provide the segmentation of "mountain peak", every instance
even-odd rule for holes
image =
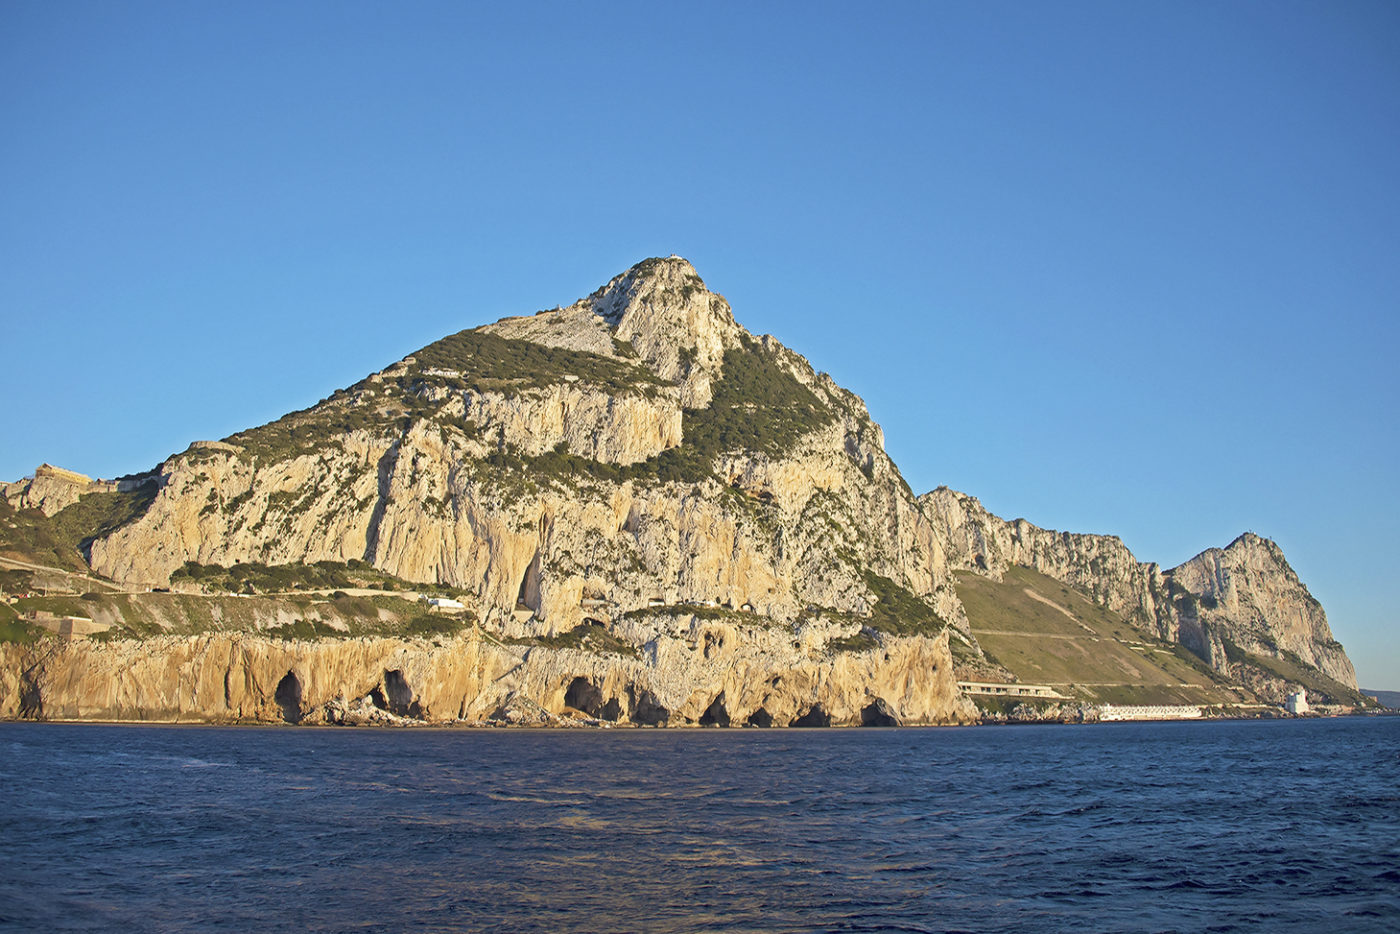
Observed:
[[[611,325],[616,326],[631,306],[642,296],[652,297],[658,294],[675,293],[687,299],[697,291],[709,294],[702,279],[689,261],[674,254],[666,258],[652,257],[637,263],[612,279],[591,296],[594,311]]]
[[[675,256],[644,259],[616,277],[584,301],[611,328],[616,339],[632,347],[659,377],[681,384],[683,403],[688,408],[704,407],[711,399],[711,384],[721,371],[725,350],[737,345],[746,332],[735,320],[727,300],[709,290],[690,262]]]

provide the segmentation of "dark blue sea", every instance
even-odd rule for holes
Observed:
[[[0,929],[22,931],[744,932],[857,931],[977,932],[1142,931],[1394,932],[1400,930],[1400,718],[942,729],[502,731],[0,724]]]

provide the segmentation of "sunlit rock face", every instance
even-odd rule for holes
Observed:
[[[1341,645],[1334,638],[1321,605],[1309,593],[1274,542],[1246,532],[1224,549],[1212,548],[1171,570],[1137,561],[1117,536],[1074,534],[1041,529],[1022,519],[1007,521],[992,515],[973,497],[942,487],[921,497],[921,504],[953,566],[998,578],[1008,565],[1026,566],[1079,588],[1156,636],[1181,643],[1218,670],[1239,676],[1241,653],[1286,660],[1296,659],[1351,689],[1357,688],[1354,670]],[[1250,678],[1251,685],[1272,699],[1283,696],[1286,678]]]
[[[33,476],[20,481],[0,484],[0,498],[5,499],[14,509],[37,509],[46,516],[53,516],[68,506],[78,502],[81,496],[87,493],[107,489],[115,489],[115,484],[95,481],[84,475],[48,464],[42,464],[35,471]]]
[[[650,630],[644,651],[622,654],[569,649],[521,648],[471,634],[440,640],[354,639],[296,642],[239,633],[107,643],[68,642],[29,647],[0,644],[0,718],[319,723],[503,722],[527,725],[594,722],[656,726],[846,726],[972,722],[975,712],[954,682],[946,638],[894,638],[877,651],[825,653],[823,632],[810,631],[794,641],[791,633],[669,618],[635,623]]]
[[[575,304],[448,337],[302,413],[171,458],[160,467],[159,494],[143,516],[90,546],[93,569],[117,580],[161,584],[187,561],[219,565],[361,559],[407,580],[444,583],[472,589],[485,622],[511,631],[549,634],[573,628],[587,617],[614,617],[660,603],[750,607],[753,614],[792,623],[810,606],[863,615],[875,601],[864,576],[872,570],[927,600],[934,614],[955,623],[962,619],[938,541],[883,449],[881,434],[860,400],[771,338],[755,338],[737,324],[724,298],[708,290],[690,263],[675,257],[641,263]]]
[[[1273,544],[1249,536],[1169,572],[1137,561],[1117,537],[1060,533],[993,517],[974,498],[941,488],[916,499],[884,450],[883,436],[861,400],[772,337],[750,335],[686,260],[646,259],[572,304],[450,335],[304,410],[217,442],[197,442],[141,477],[135,517],[83,544],[93,570],[125,585],[164,586],[186,565],[284,565],[359,561],[406,581],[459,588],[478,627],[439,645],[389,639],[286,643],[233,633],[66,647],[5,678],[9,709],[68,715],[357,722],[502,718],[515,723],[567,714],[637,724],[791,725],[959,722],[972,713],[951,679],[950,634],[961,663],[987,669],[953,585],[956,569],[997,576],[1020,564],[1075,586],[1151,634],[1179,641],[1225,672],[1241,652],[1299,659],[1354,687],[1355,679],[1322,614]],[[0,488],[13,506],[57,512],[94,488],[85,477],[43,468],[32,480]],[[579,633],[605,633],[608,651],[566,644]]]
[[[1178,625],[1213,659],[1230,660],[1226,642],[1253,654],[1298,659],[1348,687],[1357,688],[1355,669],[1339,643],[1335,640],[1322,607],[1301,582],[1276,543],[1247,532],[1223,549],[1211,548],[1172,570],[1169,577],[1179,591],[1195,598],[1177,601]]]

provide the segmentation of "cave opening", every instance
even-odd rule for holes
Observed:
[[[747,726],[762,728],[770,728],[773,724],[773,718],[762,706],[756,710],[747,718],[745,722]]]
[[[525,570],[519,587],[516,604],[517,610],[528,610],[538,613],[540,605],[540,584],[542,557],[538,550]]]
[[[22,717],[34,719],[42,719],[44,712],[42,695],[37,678],[30,676],[31,672],[26,672],[21,684],[20,703],[20,713]]]
[[[646,690],[641,690],[635,697],[631,718],[635,722],[642,725],[659,726],[663,725],[670,719],[670,712],[668,708],[661,704],[651,692]]]
[[[799,728],[830,727],[830,717],[821,704],[816,704],[806,713],[792,721],[789,726]]]
[[[587,678],[579,676],[573,679],[567,687],[564,701],[565,705],[595,718],[600,717],[605,707],[601,690]]]
[[[899,725],[899,721],[888,704],[881,698],[877,698],[861,710],[861,725],[868,727],[891,727]]]
[[[729,727],[731,723],[730,717],[724,705],[724,696],[722,692],[706,709],[699,719],[700,726],[708,726]]]
[[[418,706],[413,700],[413,692],[402,671],[403,670],[384,670],[384,687],[383,696],[387,703],[385,709],[398,716],[416,716]]]
[[[297,676],[290,669],[285,676],[279,681],[274,693],[274,701],[280,709],[284,722],[295,724],[301,720],[303,715],[301,707],[302,699],[302,685]]]

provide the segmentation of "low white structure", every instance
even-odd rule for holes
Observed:
[[[1300,688],[1298,691],[1288,694],[1285,703],[1285,708],[1290,714],[1297,715],[1309,713],[1311,709],[1308,703],[1305,689]]]
[[[1168,720],[1197,719],[1202,717],[1201,707],[1194,705],[1114,705],[1104,704],[1100,710],[1100,721]]]
[[[423,599],[432,609],[449,610],[461,610],[465,609],[464,604],[454,599],[438,597],[424,597]]]
[[[959,681],[958,686],[964,693],[988,696],[1036,697],[1058,699],[1065,699],[1065,697],[1049,685],[1014,683]]]

